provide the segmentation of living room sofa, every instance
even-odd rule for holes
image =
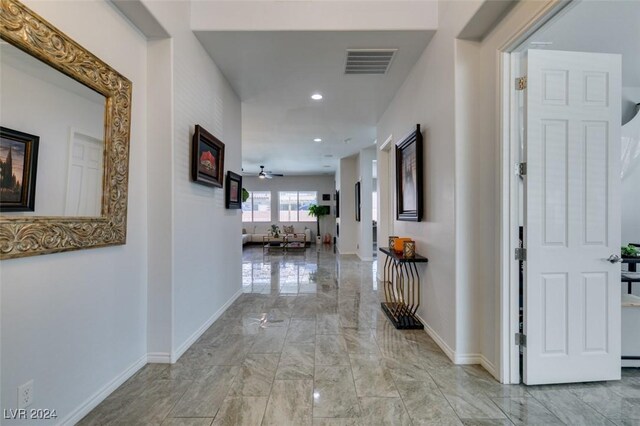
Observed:
[[[242,231],[242,242],[243,246],[246,244],[262,244],[265,237],[270,236],[269,232],[258,230],[256,232],[255,226],[253,230],[245,228]],[[286,235],[288,241],[302,241],[304,236],[304,240],[306,241],[306,245],[310,245],[311,241],[311,230],[305,226],[305,229],[293,229],[293,233],[284,233],[282,225],[281,227],[280,239],[282,240]]]

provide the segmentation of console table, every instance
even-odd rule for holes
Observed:
[[[428,263],[427,258],[416,254],[414,258],[406,258],[390,249],[382,247],[378,249],[386,255],[383,273],[383,283],[386,301],[381,303],[382,310],[397,329],[423,329],[424,326],[415,315],[420,303],[420,278],[417,263]]]
[[[622,256],[622,263],[628,264],[628,271],[622,271],[621,276],[621,281],[624,283],[628,283],[628,294],[632,294],[632,287],[633,283],[640,282],[640,275],[637,271],[637,264],[640,264],[640,257]]]

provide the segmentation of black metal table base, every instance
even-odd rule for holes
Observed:
[[[399,310],[395,307],[393,303],[382,302],[381,305],[383,311],[396,329],[424,329],[424,325],[411,313],[401,309]],[[400,311],[398,313],[394,315],[396,311]]]

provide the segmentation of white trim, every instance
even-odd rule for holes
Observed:
[[[386,140],[380,145],[379,150],[382,151],[388,152],[390,149],[392,144],[393,137],[391,133]]]
[[[167,352],[150,352],[147,356],[147,363],[169,364],[171,363],[171,353]]]
[[[517,201],[517,182],[512,168],[515,163],[514,154],[517,142],[513,136],[517,130],[513,128],[512,103],[514,99],[513,67],[511,54],[534,33],[566,6],[569,2],[561,0],[549,0],[515,30],[498,49],[499,59],[499,81],[496,97],[499,101],[500,137],[500,159],[501,163],[500,184],[501,206],[500,213],[500,257],[499,261],[500,281],[499,299],[500,303],[500,326],[498,351],[499,359],[499,376],[502,383],[519,383],[519,355],[511,337],[518,326],[518,269],[518,265],[513,259],[512,253],[518,241],[518,213],[512,202],[515,196]]]
[[[452,349],[449,346],[427,322],[416,313],[416,317],[423,323],[425,332],[430,336],[450,360],[457,365],[480,365],[497,380],[499,380],[499,376],[495,367],[483,354],[458,354]]]
[[[344,252],[339,249],[338,248],[338,253],[341,255],[357,255],[357,253],[355,252]]]
[[[60,422],[61,425],[73,425],[77,423],[104,400],[113,392],[127,380],[135,374],[139,370],[147,364],[147,354],[145,354],[103,387],[87,399]]]
[[[196,342],[201,335],[214,323],[243,292],[242,287],[236,293],[197,330],[176,350],[171,354],[171,363],[175,363],[189,348],[192,344]]]
[[[498,372],[496,368],[493,363],[488,360],[484,355],[480,355],[480,365],[490,374],[497,380],[500,381]]]
[[[416,317],[421,321],[424,326],[425,331],[435,342],[450,360],[455,364],[455,351],[448,346],[448,345],[428,323],[416,313]]]

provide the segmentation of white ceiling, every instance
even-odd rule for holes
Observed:
[[[376,123],[432,37],[434,31],[406,31],[248,32],[223,32],[197,31],[196,35],[242,100],[243,168],[245,172],[259,172],[259,165],[265,165],[266,170],[291,175],[334,173],[341,157],[349,156],[374,143]],[[387,75],[344,75],[344,69],[347,49],[354,48],[398,48]],[[319,91],[324,97],[322,101],[312,101],[310,95]],[[313,138],[322,138],[322,143],[314,143]]]
[[[622,54],[623,67],[622,72],[623,86],[640,87],[640,1],[635,0],[631,1],[587,1],[578,2],[574,7],[570,7],[557,18],[552,21],[544,28],[536,33],[528,42],[550,42],[554,43],[546,48],[552,50],[559,50]]]

